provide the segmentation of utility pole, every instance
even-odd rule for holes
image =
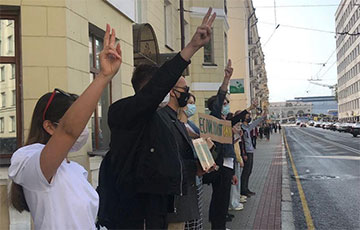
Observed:
[[[180,24],[181,40],[181,50],[184,49],[185,45],[185,36],[184,29],[185,31],[184,26],[185,26],[184,23],[184,7],[183,0],[180,0]]]

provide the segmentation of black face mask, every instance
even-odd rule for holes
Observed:
[[[249,123],[252,121],[252,118],[249,118],[245,119],[246,122]]]
[[[180,93],[180,97],[177,97],[175,93],[175,95],[179,105],[180,108],[181,106],[181,108],[186,106],[189,98],[190,97],[190,93],[186,92],[180,92],[176,90],[175,91],[179,93]]]

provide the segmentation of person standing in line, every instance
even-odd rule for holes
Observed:
[[[177,109],[186,106],[189,95],[185,80],[181,75],[190,63],[191,57],[201,48],[210,41],[212,31],[211,27],[216,17],[215,13],[211,15],[212,10],[210,7],[201,24],[197,29],[191,40],[182,51],[173,58],[165,63],[159,68],[147,65],[140,65],[134,71],[131,82],[135,91],[135,95],[118,100],[110,106],[108,114],[108,122],[111,132],[111,138],[110,149],[100,165],[98,191],[100,195],[100,208],[98,216],[99,225],[112,229],[166,229],[168,225],[167,219],[168,213],[177,212],[179,207],[176,199],[182,197],[193,198],[192,190],[188,193],[189,186],[192,186],[199,164],[194,158],[193,147],[189,139],[184,126],[177,118]],[[168,106],[158,110],[160,104],[169,93],[170,99]],[[187,211],[197,214],[199,209],[195,208]],[[196,196],[193,203],[197,205]]]
[[[9,177],[12,181],[10,196],[11,202],[15,209],[21,212],[25,210],[30,212],[36,230],[81,229],[96,229],[95,222],[99,204],[99,196],[87,179],[87,171],[79,164],[68,160],[68,153],[79,151],[86,143],[90,132],[86,126],[96,107],[103,91],[118,71],[122,62],[122,57],[120,45],[115,43],[115,29],[110,33],[110,26],[106,24],[106,31],[104,39],[104,47],[100,54],[100,71],[94,80],[80,96],[68,93],[56,88],[52,93],[47,93],[40,98],[35,106],[31,122],[29,135],[26,145],[18,149],[12,156],[9,171]]]
[[[199,215],[189,215],[189,212],[181,214],[179,209],[177,214],[168,214],[168,221],[176,222],[180,218],[179,215],[183,216],[187,215],[186,219],[188,219],[184,222],[184,226],[180,226],[181,229],[190,230],[203,230],[202,207],[202,197],[203,189],[202,180],[202,176],[196,176],[196,189],[197,207],[199,211]],[[196,99],[194,95],[190,93],[189,98],[185,107],[179,109],[178,116],[179,120],[185,125],[186,130],[188,134],[191,139],[195,139],[200,137],[200,131],[198,127],[191,121],[190,122],[189,118],[196,114],[196,104],[195,106]],[[183,202],[183,206],[192,206],[196,207],[196,203],[194,198],[191,202],[182,201],[178,198],[177,202]],[[168,229],[175,229],[176,226],[171,226],[170,222]],[[194,157],[197,159],[196,153],[194,151]],[[189,189],[196,190],[193,187]],[[191,192],[195,195],[195,191]],[[184,211],[188,211],[185,208]]]
[[[235,172],[236,177],[239,178],[241,177],[241,170],[244,166],[243,156],[246,155],[245,150],[243,132],[241,128],[241,122],[240,122],[235,125],[233,129],[234,137],[234,150],[236,155]],[[241,196],[241,189],[239,181],[237,184],[233,184],[231,187],[230,199],[229,206],[229,210],[234,210],[236,211],[243,210],[244,206],[243,203],[247,202],[246,201],[246,196]],[[236,111],[235,115],[239,114],[242,111]]]
[[[234,165],[235,153],[233,144],[223,144],[215,142],[217,156],[215,160],[216,164],[220,167],[218,171],[207,174],[204,175],[203,179],[204,183],[211,183],[213,189],[209,212],[209,221],[210,219],[212,229],[226,229],[226,217],[229,205],[231,184],[237,184],[237,180],[238,180],[234,174]],[[225,120],[230,110],[229,100],[226,97],[229,82],[233,72],[233,68],[231,66],[231,60],[229,60],[226,68],[223,82],[216,95],[208,99],[208,107],[211,115],[219,119]],[[231,121],[232,127],[242,119],[243,119],[248,112],[245,110],[232,118]]]
[[[255,192],[249,190],[249,179],[252,172],[253,165],[254,149],[251,138],[250,131],[259,124],[265,119],[266,119],[266,114],[264,110],[263,116],[252,122],[251,123],[251,119],[250,114],[246,114],[245,118],[242,123],[242,127],[244,134],[246,156],[244,159],[244,168],[241,175],[241,195],[247,196],[247,197],[255,195]]]

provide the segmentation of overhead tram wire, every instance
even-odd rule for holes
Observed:
[[[312,5],[278,5],[275,7],[280,8],[299,8],[316,7],[336,7],[345,5],[349,5],[349,3],[347,3],[342,4],[334,4]],[[254,8],[273,8],[276,6],[272,6],[268,5],[269,6],[257,6]],[[240,7],[228,7],[231,8],[250,8],[248,7],[244,7],[238,6]]]
[[[315,79],[311,79],[314,80],[320,80],[319,73],[320,75],[320,73],[327,64],[331,58],[332,58],[336,51],[336,48],[330,55],[326,61],[324,64],[323,62],[323,64],[319,70],[316,74],[315,76],[318,78]]]

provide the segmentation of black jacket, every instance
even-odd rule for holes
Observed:
[[[178,150],[177,144],[173,135],[167,124],[168,121],[158,111],[158,106],[167,94],[174,86],[189,63],[187,62],[178,54],[174,58],[162,65],[152,78],[139,92],[132,96],[119,100],[110,106],[108,116],[108,122],[111,132],[111,137],[110,150],[106,156],[111,162],[111,176],[113,183],[114,189],[118,191],[125,189],[139,193],[166,194],[180,194],[183,189],[182,180],[183,174],[183,162]]]
[[[224,157],[228,157],[235,158],[235,154],[234,147],[232,144],[223,144],[215,142],[216,147],[216,151],[218,154],[218,158],[217,156],[216,162],[219,166],[223,164],[223,159]],[[216,99],[212,106],[210,115],[211,115],[219,119],[223,119],[222,114],[222,109],[226,94],[226,91],[222,91],[220,88],[216,96]],[[245,118],[245,115],[249,112],[245,110],[242,111],[242,112],[236,115],[230,119],[231,121],[232,126],[236,125],[241,120]]]

